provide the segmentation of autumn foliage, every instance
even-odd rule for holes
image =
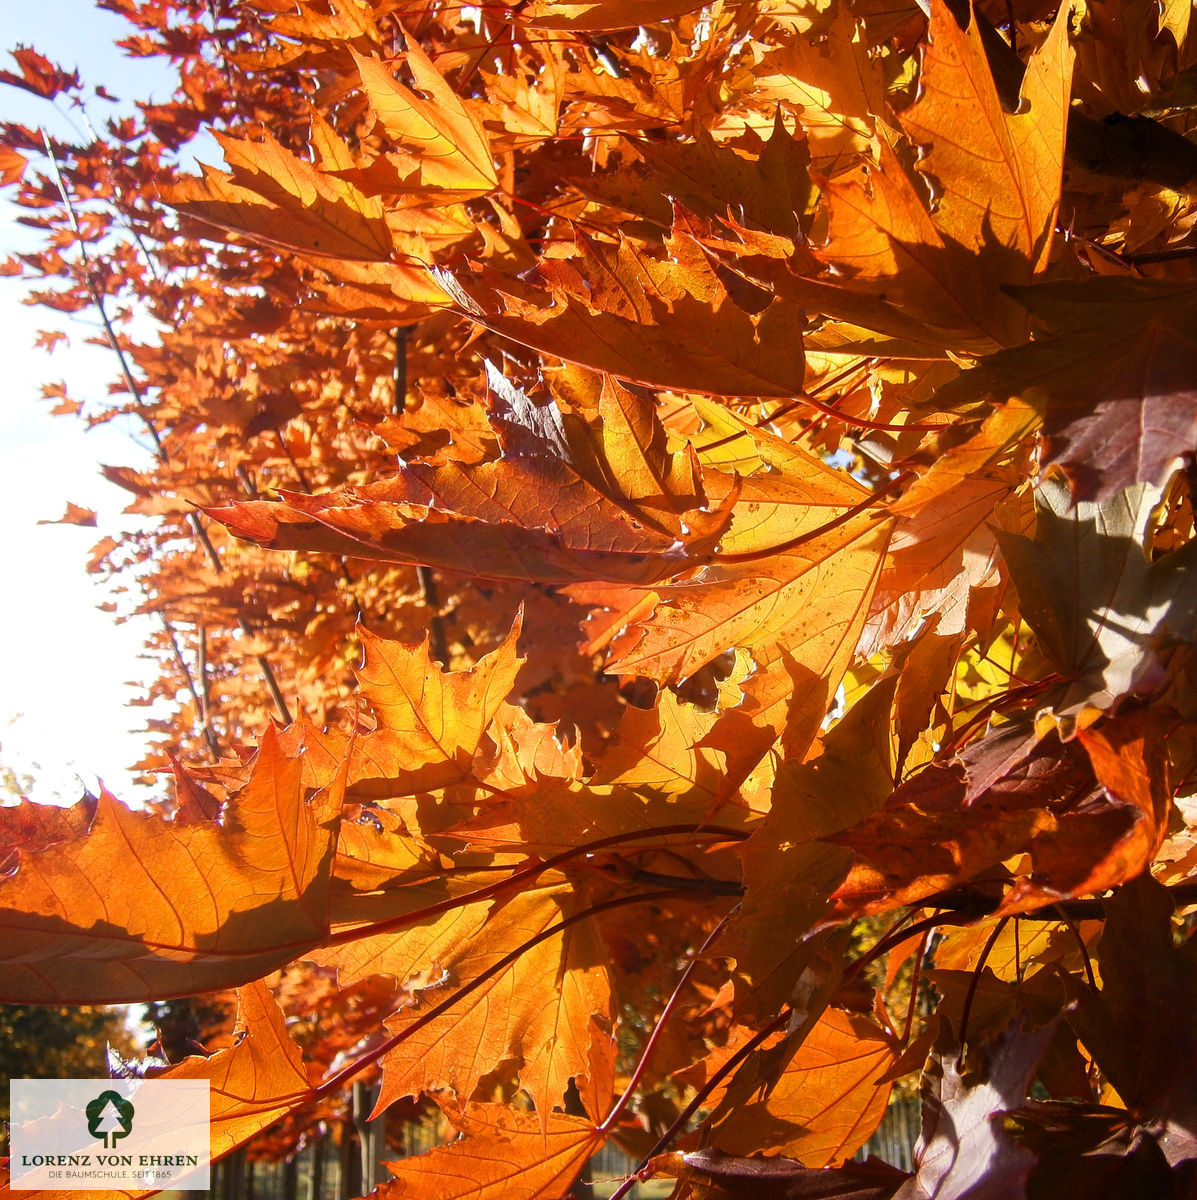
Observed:
[[[4,1002],[95,1004],[241,989],[236,1044],[165,1068],[213,1083],[214,1152],[226,1153],[285,1116],[298,1137],[358,1079],[378,1079],[380,1107],[423,1096],[462,1137],[393,1165],[388,1197],[562,1197],[590,1155],[611,1138],[694,1197],[1184,1197],[1197,1183],[1197,964],[1186,916],[1197,903],[1197,555],[1192,501],[1197,430],[1196,124],[1197,49],[1185,1],[827,0],[451,3],[446,0],[103,0],[135,26],[126,49],[179,63],[177,96],[76,145],[8,124],[0,166],[45,247],[8,264],[53,308],[105,310],[125,370],[105,408],[54,398],[93,423],[131,412],[153,433],[153,469],[109,468],[147,524],[98,546],[91,566],[164,621],[155,694],[175,703],[144,768],[174,782],[157,811],[132,811],[110,796],[69,809],[0,808],[10,853],[0,891]],[[895,1083],[920,1079],[924,1122],[913,1173],[851,1159],[880,1122]],[[81,102],[80,80],[23,47],[4,82]],[[155,316],[162,334],[138,342],[120,323],[130,309]],[[191,174],[179,158],[196,133],[199,158],[225,162]]]

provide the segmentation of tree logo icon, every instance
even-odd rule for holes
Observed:
[[[106,1149],[112,1149],[117,1141],[131,1133],[134,1114],[134,1104],[115,1091],[107,1090],[88,1103],[85,1109],[88,1131],[95,1138],[102,1138]]]

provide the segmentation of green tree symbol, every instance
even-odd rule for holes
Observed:
[[[89,1134],[96,1138],[103,1138],[105,1149],[112,1149],[118,1139],[125,1137],[131,1132],[135,1105],[115,1091],[107,1090],[88,1103],[85,1110]]]

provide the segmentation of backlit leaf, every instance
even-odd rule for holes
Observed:
[[[381,204],[358,191],[351,184],[330,178],[265,134],[253,142],[222,136],[219,140],[232,174],[206,168],[203,180],[187,180],[175,186],[165,197],[176,209],[210,223],[265,241],[320,256],[384,262],[391,256],[392,242]]]
[[[740,308],[692,240],[680,233],[669,242],[666,255],[651,255],[623,240],[611,247],[579,240],[580,256],[543,262],[533,274],[516,279],[482,266],[440,280],[468,316],[495,332],[534,349],[635,383],[712,395],[789,396],[801,390],[803,377],[802,333],[805,315],[798,305],[775,299],[758,314]]]
[[[536,27],[581,30],[614,30],[632,28],[664,20],[694,11],[702,6],[691,0],[588,0],[584,2],[562,2],[558,0],[532,0],[519,14],[521,19]]]
[[[105,793],[87,833],[46,846],[16,847],[17,867],[0,885],[0,926],[4,928],[5,1001],[116,1002],[147,1000],[227,987],[257,979],[320,943],[327,934],[328,883],[341,800],[337,785],[305,803],[298,760],[284,758],[274,734],[264,735],[249,782],[228,801],[220,822],[172,823],[152,814],[133,812]]]
[[[439,1147],[423,1155],[387,1164],[396,1179],[386,1183],[375,1193],[382,1200],[403,1200],[435,1196],[440,1200],[553,1200],[564,1195],[587,1159],[597,1151],[603,1139],[586,1120],[554,1113],[543,1130],[535,1117],[500,1105],[475,1103],[455,1118],[464,1136],[447,1146]]]
[[[416,85],[429,98],[425,99],[400,83],[382,60],[353,54],[364,94],[394,145],[390,155],[401,180],[395,190],[411,190],[422,198],[435,193],[442,201],[487,193],[497,182],[487,136],[476,116],[472,115],[417,44],[409,39],[403,59]],[[352,177],[353,172],[342,170],[341,178]],[[410,157],[411,169],[402,160]]]
[[[812,1167],[838,1165],[850,1158],[874,1130],[884,1114],[892,1084],[879,1082],[896,1059],[896,1045],[881,1029],[866,1019],[829,1008],[809,1033],[767,1097],[741,1106],[732,1117],[715,1127],[712,1144],[730,1153],[749,1153],[764,1142]]]
[[[428,640],[418,647],[406,647],[361,631],[365,657],[358,674],[362,695],[367,699],[378,722],[374,731],[355,739],[350,754],[350,784],[360,785],[372,780],[400,781],[391,794],[416,793],[468,776],[489,725],[509,693],[522,660],[515,653],[521,624],[518,619],[502,645],[467,672],[443,672],[431,661]]]

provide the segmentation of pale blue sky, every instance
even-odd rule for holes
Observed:
[[[98,777],[119,796],[133,798],[126,767],[143,754],[142,741],[128,731],[145,720],[145,710],[124,707],[141,692],[154,667],[138,658],[143,627],[120,626],[95,607],[107,597],[84,568],[90,546],[102,535],[118,531],[130,519],[120,515],[127,496],[98,476],[99,463],[136,464],[145,460],[126,429],[106,427],[90,431],[68,418],[52,418],[39,392],[43,382],[63,379],[76,400],[99,400],[118,370],[112,352],[84,344],[100,331],[94,311],[70,317],[20,304],[22,282],[0,277],[0,307],[6,368],[0,388],[0,561],[5,569],[0,594],[0,761],[36,776],[35,799],[77,798],[79,776],[93,788]],[[0,0],[4,67],[11,67],[7,49],[28,43],[68,69],[77,67],[88,85],[100,84],[117,97],[167,99],[174,78],[168,62],[127,59],[112,43],[130,30],[125,22],[83,0]],[[60,137],[80,137],[66,117],[50,103],[8,86],[0,86],[0,118],[48,128]],[[0,257],[31,244],[29,232],[13,222],[16,210],[5,202],[0,209]],[[100,529],[37,525],[37,520],[59,518],[69,500],[99,511]],[[49,355],[32,347],[38,329],[65,329],[70,341]],[[111,105],[95,100],[88,109],[97,127],[114,111]]]

